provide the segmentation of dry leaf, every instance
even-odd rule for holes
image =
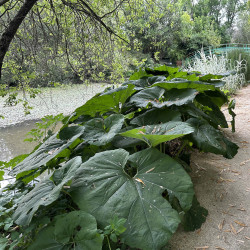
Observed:
[[[233,216],[235,215],[228,213],[230,212],[222,211],[222,213],[232,216]]]
[[[242,166],[249,162],[250,162],[250,159],[247,160],[240,163],[240,166]]]
[[[145,186],[145,184],[141,179],[137,178],[135,180],[141,183]]]
[[[236,236],[237,234],[237,232],[235,228],[234,228],[232,224],[230,224],[232,231]]]
[[[149,170],[145,172],[148,173],[154,170],[156,168],[154,167]]]
[[[245,211],[247,210],[243,208],[242,208],[240,208],[236,210]]]
[[[239,174],[241,174],[239,171],[235,170],[231,170],[231,172]]]
[[[224,182],[235,182],[235,180],[229,179],[225,179],[221,177],[220,176],[220,180],[218,180],[219,183]]]
[[[245,236],[246,239],[250,240],[250,237]]]
[[[225,219],[223,219],[223,220],[218,226],[219,230],[222,230],[225,222]]]
[[[248,144],[250,142],[246,141],[242,141],[239,143],[243,143]]]
[[[236,240],[239,242],[244,243],[244,241],[240,240]]]
[[[238,234],[245,228],[243,227],[237,231],[237,235]]]
[[[245,224],[240,222],[236,220],[234,222],[243,227],[247,227],[246,226]]]

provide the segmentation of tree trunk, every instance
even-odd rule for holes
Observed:
[[[22,22],[25,18],[34,5],[38,0],[25,0],[24,4],[22,6],[16,15],[10,23],[2,35],[0,39],[0,79],[1,79],[3,63],[6,53],[8,50],[9,46],[17,31]]]

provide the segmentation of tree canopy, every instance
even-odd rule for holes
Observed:
[[[126,76],[125,72],[133,71],[142,62],[149,63],[152,59],[157,62],[162,59],[173,61],[184,58],[191,53],[203,47],[210,46],[217,46],[221,43],[229,42],[231,38],[231,30],[239,13],[246,9],[246,0],[201,0],[197,1],[187,0],[180,0],[176,1],[168,0],[147,1],[141,0],[114,0],[110,1],[84,0],[0,0],[0,7],[0,73],[3,82],[26,82],[41,86],[56,82],[71,81],[82,81],[90,78],[97,81],[121,79]]]

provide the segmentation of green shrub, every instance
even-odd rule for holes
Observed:
[[[199,228],[207,216],[207,210],[201,207],[195,196],[192,181],[188,174],[189,162],[187,155],[193,148],[222,155],[227,158],[233,158],[239,147],[225,137],[219,127],[229,127],[224,115],[220,110],[223,105],[228,103],[228,97],[218,88],[224,84],[220,79],[224,76],[210,74],[200,77],[183,72],[176,68],[161,66],[153,69],[147,68],[134,73],[127,82],[116,88],[109,88],[96,95],[63,120],[64,125],[58,133],[51,136],[28,156],[23,156],[9,174],[16,178],[16,181],[5,188],[0,196],[0,232],[2,233],[1,244],[19,249],[45,249],[49,248],[60,249],[87,249],[92,250],[105,249],[114,249],[118,247],[124,249],[128,246],[147,250],[160,249],[166,244],[181,222],[187,231]],[[229,111],[232,116],[232,127],[234,123],[233,102],[229,106]],[[6,170],[3,165],[1,172]]]

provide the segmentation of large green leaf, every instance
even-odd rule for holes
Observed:
[[[106,92],[101,95],[93,97],[82,106],[76,109],[73,115],[70,119],[71,122],[77,119],[79,116],[84,115],[89,115],[93,117],[98,113],[103,114],[109,111],[116,112],[114,113],[119,113],[121,108],[121,107],[125,102],[136,90],[134,90],[134,85],[129,85],[120,87],[111,91]]]
[[[167,78],[164,76],[154,76],[150,77],[142,77],[141,79],[135,80],[131,80],[127,82],[123,83],[123,85],[131,84],[135,85],[135,89],[139,90],[144,88],[149,87],[153,84],[157,82],[161,82],[165,80]]]
[[[43,143],[36,151],[31,154],[26,158],[12,170],[11,174],[17,174],[26,171],[34,170],[44,165],[57,156],[64,150],[66,149],[78,139],[82,134],[84,130],[84,126],[78,126],[78,133],[76,133],[73,137],[68,140],[62,140],[58,139],[56,134],[52,136]]]
[[[123,115],[115,114],[114,114],[105,119],[99,118],[97,118],[93,119],[86,123],[85,124],[85,131],[82,137],[85,141],[92,145],[101,146],[101,145],[105,145],[111,141],[115,136],[115,135],[119,133],[121,128],[122,128],[124,122],[124,118]]]
[[[201,150],[205,152],[209,152],[217,154],[220,154],[229,159],[233,158],[236,154],[238,150],[238,146],[234,143],[225,138],[225,137],[221,132],[210,125],[207,122],[199,120],[195,118],[192,118],[186,121],[191,125],[191,126],[195,128],[195,132],[190,135],[188,135],[188,138]]]
[[[204,91],[204,95],[205,93],[207,97],[208,95],[209,97],[213,103],[217,105],[219,108],[223,107],[221,106],[228,102],[228,97],[224,94],[225,93],[219,90],[214,91],[208,90],[209,91]]]
[[[169,79],[174,78],[176,74],[181,73],[188,74],[185,72],[179,72],[179,68],[177,67],[175,68],[164,65],[162,65],[158,67],[153,68],[155,69],[147,68],[145,69],[148,74],[157,75],[166,75]]]
[[[217,75],[211,74],[208,74],[204,75],[200,77],[199,78],[200,81],[206,81],[214,79],[220,79],[224,77],[223,75]]]
[[[0,250],[5,250],[5,248],[6,248],[8,243],[8,239],[6,238],[4,238],[0,236]]]
[[[139,139],[143,141],[149,145],[150,146],[154,147],[163,142],[169,141],[187,134],[194,132],[194,128],[188,124],[184,122],[166,122],[168,123],[153,125],[147,125],[149,126],[134,129],[121,133],[122,137],[123,136]]]
[[[72,126],[68,127],[63,127],[60,131],[57,137],[61,139],[62,140],[69,140],[76,135],[79,135],[79,133],[83,133],[85,128],[86,127],[78,126]]]
[[[154,87],[150,88],[143,90],[138,93],[137,93],[130,98],[130,102],[133,103],[139,107],[143,107],[145,108],[150,103],[156,102],[162,97],[165,92],[165,90],[161,88],[157,87]]]
[[[164,101],[161,103],[154,103],[154,106],[158,108],[160,108],[164,106],[173,106],[171,105],[181,106],[188,103],[192,102],[198,93],[195,89],[172,89],[170,90],[165,92],[164,97]]]
[[[157,83],[151,86],[156,86],[169,90],[173,88],[182,89],[188,88],[189,89],[196,89],[196,90],[201,92],[207,90],[214,90],[217,88],[212,84],[207,84],[203,82],[195,81],[190,81],[183,79],[176,79],[171,81],[165,82]]]
[[[228,126],[226,119],[223,113],[217,105],[213,103],[209,96],[208,96],[203,93],[199,93],[201,94],[197,95],[195,100],[204,106],[203,111],[209,116],[211,120],[211,123],[218,125],[219,125],[224,128],[227,128]],[[207,108],[208,106],[208,110]]]
[[[76,157],[71,160],[60,169],[55,171],[59,172],[62,171],[64,172],[64,176],[61,181],[61,182],[56,185],[53,181],[50,180],[50,176],[47,176],[47,178],[36,185],[34,189],[33,189],[27,194],[19,200],[17,209],[13,215],[13,218],[17,224],[22,225],[28,225],[32,219],[33,216],[40,206],[48,206],[58,198],[61,190],[66,183],[74,176],[75,172],[82,162],[80,157]],[[56,174],[59,175],[59,173]]]
[[[198,93],[195,89],[172,89],[168,91],[165,93],[164,89],[157,87],[154,87],[143,90],[131,97],[130,102],[135,104],[138,107],[146,107],[150,104],[154,107],[158,108],[167,107],[174,105],[180,106],[182,105],[193,101],[195,97]]]
[[[140,67],[140,70],[136,72],[133,72],[135,73],[131,76],[130,76],[129,80],[138,80],[144,77],[148,77],[153,76],[152,74],[148,74],[144,69],[143,71]]]
[[[208,214],[208,210],[201,206],[196,197],[197,196],[194,196],[192,204],[192,206],[189,211],[187,211],[184,215],[182,219],[182,224],[186,232],[187,231],[194,231],[200,228],[202,224],[206,221],[206,218]]]
[[[178,111],[167,109],[158,109],[154,108],[147,111],[131,120],[130,123],[135,125],[142,126],[155,124],[164,123],[171,121],[181,121],[181,113]]]
[[[130,156],[128,152],[122,149],[117,149],[96,154],[96,155],[82,165],[76,172],[75,177],[72,182],[72,190],[71,195],[74,201],[78,204],[79,208],[94,215],[101,227],[105,227],[114,216],[127,219],[125,226],[127,229],[121,236],[123,241],[131,247],[136,247],[141,249],[150,250],[159,249],[165,245],[171,236],[176,230],[180,220],[178,213],[172,207],[167,200],[163,198],[162,194],[164,190],[178,199],[181,206],[185,211],[191,207],[194,192],[191,180],[180,164],[167,155],[161,153],[155,149],[147,149],[136,153]],[[127,174],[125,170],[128,165],[133,166],[136,170],[136,174],[132,177]]]
[[[74,211],[67,214],[63,214],[55,218],[55,222],[48,226],[38,233],[34,242],[28,249],[29,250],[45,249],[58,250],[68,250],[72,249],[81,250],[97,250],[102,249],[102,245],[103,237],[97,233],[97,224],[95,218],[91,215],[83,211]]]

